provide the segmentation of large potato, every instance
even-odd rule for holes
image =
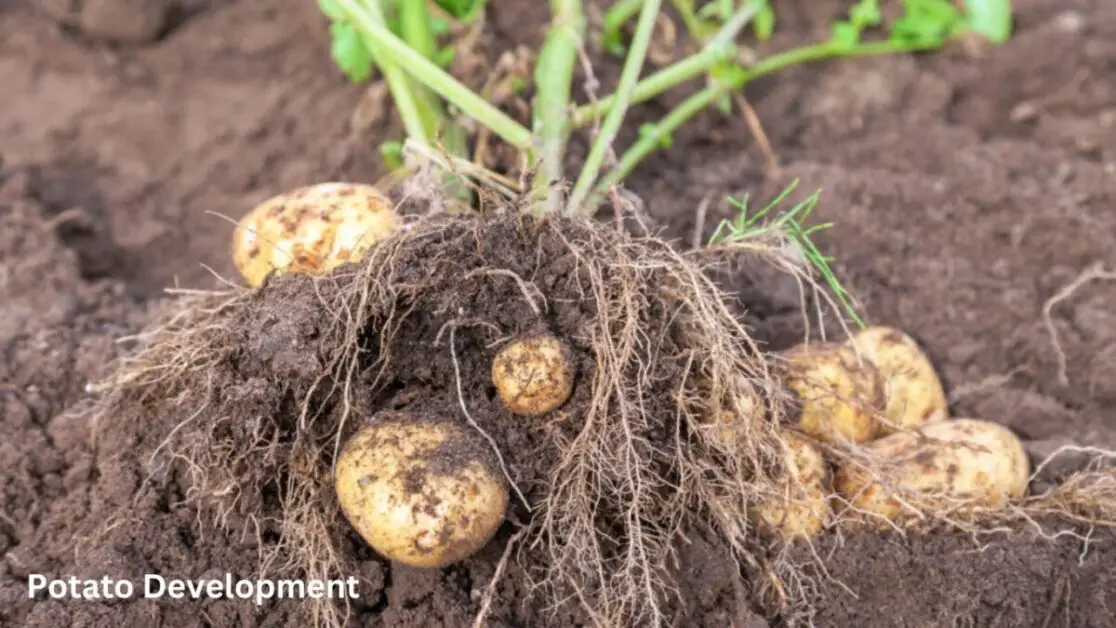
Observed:
[[[814,445],[784,429],[781,434],[787,465],[788,475],[782,486],[783,492],[782,497],[757,504],[754,521],[762,532],[779,536],[790,540],[811,538],[822,531],[832,516],[832,508],[829,500],[828,471],[823,455]]]
[[[487,543],[504,520],[509,498],[505,479],[493,463],[486,443],[470,430],[453,422],[395,413],[384,413],[346,442],[335,467],[335,489],[342,512],[365,541],[385,558],[411,566],[432,568],[443,567],[472,555]]]
[[[878,429],[877,417],[883,406],[882,387],[877,369],[870,361],[860,358],[852,348],[844,344],[822,343],[795,347],[784,354],[785,362],[780,365],[786,385],[796,393],[801,404],[801,410],[797,422],[801,429],[827,443],[860,443],[873,439]]]
[[[848,342],[875,364],[883,383],[885,403],[884,420],[880,421],[877,437],[887,436],[899,430],[912,428],[922,424],[947,419],[949,410],[944,388],[931,362],[914,339],[901,330],[884,326],[873,326],[860,331]]]
[[[1025,495],[1030,474],[1029,461],[1021,441],[1008,429],[995,423],[975,419],[961,418],[928,423],[912,431],[896,433],[862,446],[867,460],[860,466],[852,462],[837,470],[834,487],[855,509],[891,520],[920,511],[931,512],[973,506],[996,507]]]
[[[550,334],[538,334],[516,340],[504,347],[492,361],[491,378],[504,407],[514,414],[526,416],[542,415],[559,407],[566,402],[572,393],[575,371],[570,351],[562,341]]]
[[[328,182],[300,188],[274,197],[260,204],[242,218],[233,234],[232,251],[235,265],[249,286],[259,286],[270,272],[299,272],[318,274],[326,272],[347,262],[359,260],[371,246],[397,229],[400,221],[389,199],[373,186],[338,182]]]

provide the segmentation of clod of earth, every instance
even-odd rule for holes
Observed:
[[[883,416],[879,422],[878,437],[886,436],[904,429],[914,428],[922,424],[946,419],[949,415],[948,401],[942,384],[933,365],[915,340],[902,330],[885,326],[874,326],[858,331],[848,342],[876,366],[883,383],[885,404]]]
[[[373,549],[388,559],[414,567],[438,568],[463,560],[487,544],[504,519],[509,500],[507,486],[485,442],[476,434],[451,421],[399,413],[387,413],[375,417],[345,444],[335,468],[335,488],[339,505],[346,518]]]
[[[799,397],[801,408],[797,423],[806,432],[828,443],[835,444],[862,443],[874,438],[878,429],[877,415],[883,404],[883,385],[877,367],[846,344],[821,343],[809,345],[800,345],[784,353],[782,369],[786,383]]]
[[[257,287],[272,273],[298,272],[321,274],[348,262],[357,262],[378,241],[394,232],[401,223],[389,199],[371,185],[329,182],[300,188],[271,198],[254,208],[240,220],[233,235],[232,253],[235,266],[249,286]]]
[[[958,418],[929,423],[916,430],[896,433],[864,445],[864,458],[849,462],[837,470],[834,485],[837,491],[848,500],[856,517],[883,524],[905,515],[916,515],[924,512],[943,513],[975,508],[1000,508],[1025,496],[1030,476],[1030,464],[1022,442],[1007,428],[985,420]]]

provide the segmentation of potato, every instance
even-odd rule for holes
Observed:
[[[373,186],[347,183],[329,182],[300,188],[274,197],[257,206],[242,218],[233,234],[232,249],[234,264],[249,286],[259,286],[270,272],[302,272],[312,274],[324,273],[346,262],[359,260],[374,243],[395,231],[401,223],[390,200]]]
[[[797,421],[801,429],[827,443],[856,443],[865,442],[875,437],[878,427],[876,416],[883,410],[882,387],[877,369],[871,362],[860,358],[852,348],[843,344],[823,343],[812,345],[801,345],[785,353],[786,363],[782,365],[785,384],[796,393],[801,403],[801,411]]]
[[[862,356],[874,362],[883,383],[885,404],[884,411],[884,420],[879,421],[879,428],[876,437],[888,436],[898,430],[912,428],[925,423],[947,419],[949,410],[944,388],[932,364],[914,339],[899,329],[883,326],[874,326],[859,331],[848,343],[860,351]]]
[[[789,539],[805,539],[813,537],[822,531],[833,514],[829,500],[828,471],[823,455],[815,445],[785,430],[781,432],[788,468],[788,477],[783,484],[783,498],[758,504],[754,512],[754,521],[763,532]]]
[[[450,421],[397,413],[384,413],[346,442],[335,467],[335,489],[342,512],[361,537],[377,552],[390,560],[414,567],[439,568],[467,558],[486,545],[504,520],[509,500],[508,489],[503,476],[491,461],[491,451],[475,432]]]
[[[722,448],[731,451],[735,449],[737,443],[749,439],[756,425],[766,420],[766,408],[755,388],[749,381],[743,379],[736,384],[737,397],[730,406],[728,401],[718,404],[721,409],[711,409],[706,412],[698,428],[710,439],[717,442]]]
[[[927,423],[913,431],[896,433],[863,446],[869,460],[860,466],[850,463],[837,470],[834,486],[837,492],[846,498],[854,508],[893,520],[904,514],[914,514],[912,508],[924,511],[939,511],[952,506],[975,505],[997,507],[1025,495],[1030,474],[1029,461],[1021,441],[1006,427],[984,420],[960,418]],[[910,508],[900,503],[900,499],[908,503]]]
[[[564,404],[573,392],[574,368],[570,351],[564,343],[551,334],[537,334],[511,342],[498,353],[492,363],[491,378],[504,407],[513,414],[525,416],[538,416],[554,410]]]

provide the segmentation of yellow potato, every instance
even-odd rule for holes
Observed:
[[[866,442],[874,437],[878,429],[877,418],[883,407],[882,387],[877,370],[871,362],[860,358],[852,348],[843,344],[823,343],[812,345],[801,345],[787,352],[784,356],[787,360],[782,366],[785,384],[795,392],[801,403],[801,411],[797,422],[801,429],[823,441],[834,444]]]
[[[526,416],[542,415],[559,407],[567,401],[572,393],[574,377],[574,367],[569,349],[562,341],[549,334],[539,334],[513,341],[499,352],[492,363],[491,378],[504,407],[514,414]]]
[[[884,420],[880,421],[877,437],[887,436],[901,429],[908,429],[926,423],[947,419],[949,410],[944,388],[932,364],[914,339],[899,329],[883,326],[873,326],[860,331],[848,342],[875,364],[883,382],[885,403]]]
[[[730,451],[734,450],[737,444],[750,438],[753,430],[760,422],[766,421],[766,409],[754,386],[746,380],[737,382],[737,396],[734,404],[728,410],[724,404],[720,409],[708,411],[699,428],[708,438],[716,442],[723,448]]]
[[[909,432],[900,432],[866,444],[863,448],[868,460],[860,466],[852,462],[837,470],[834,485],[836,491],[847,499],[854,508],[892,520],[915,511],[941,511],[947,508],[974,506],[996,507],[1025,495],[1030,473],[1029,461],[1021,441],[1009,429],[992,422],[974,419],[960,418],[929,423]]]
[[[828,492],[828,471],[823,455],[816,446],[789,432],[783,430],[781,434],[788,465],[788,476],[783,485],[783,498],[759,503],[754,511],[754,520],[762,532],[776,535],[789,540],[811,538],[822,531],[833,514]]]
[[[390,560],[416,567],[439,568],[467,558],[488,543],[505,518],[509,498],[505,478],[490,461],[487,444],[472,431],[455,423],[397,413],[384,413],[346,442],[335,467],[335,489],[342,512],[361,537],[376,551]]]
[[[242,218],[233,234],[232,249],[234,264],[249,286],[259,286],[270,272],[298,272],[317,274],[326,272],[347,262],[359,260],[375,242],[391,234],[398,228],[400,221],[390,200],[373,186],[338,182],[328,182],[300,188],[274,197],[260,204]]]

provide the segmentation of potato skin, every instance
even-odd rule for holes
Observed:
[[[925,511],[939,511],[946,507],[969,505],[995,507],[1025,496],[1030,474],[1030,464],[1022,443],[1008,428],[989,421],[967,418],[960,418],[927,423],[913,431],[896,433],[862,446],[869,461],[862,467],[851,463],[837,470],[833,487],[855,508],[892,520],[913,512],[895,498],[900,497],[914,508]]]
[[[564,404],[573,392],[574,370],[571,352],[563,342],[551,334],[537,334],[513,341],[503,348],[494,358],[491,369],[491,378],[504,408],[514,414],[524,416],[538,416],[554,410]]]
[[[506,481],[490,461],[486,444],[467,428],[446,420],[412,416],[400,413],[383,413],[347,441],[335,465],[335,489],[342,512],[361,537],[377,552],[390,560],[414,567],[439,568],[463,560],[487,544],[504,520],[509,499]]]
[[[875,436],[878,428],[876,416],[883,409],[882,387],[877,369],[870,361],[860,358],[852,348],[844,344],[821,343],[812,345],[801,345],[783,353],[787,361],[781,365],[785,384],[796,393],[801,403],[801,410],[797,422],[802,430],[825,442],[833,444],[867,442]]]
[[[884,326],[874,326],[859,331],[848,343],[860,351],[862,355],[874,363],[882,379],[885,401],[884,420],[879,421],[877,438],[926,423],[943,420],[949,417],[948,401],[941,381],[933,365],[914,339],[900,329]]]
[[[829,498],[829,477],[828,468],[821,452],[815,445],[784,429],[781,435],[788,466],[788,476],[783,486],[783,498],[758,504],[754,512],[754,522],[762,532],[789,540],[795,540],[812,538],[821,532],[832,517],[833,513]]]
[[[359,260],[375,243],[395,231],[401,223],[390,200],[373,186],[348,183],[328,182],[299,188],[272,198],[255,207],[240,220],[233,234],[232,251],[235,266],[249,286],[258,287],[271,272],[302,272],[312,274],[324,273],[346,262]]]

